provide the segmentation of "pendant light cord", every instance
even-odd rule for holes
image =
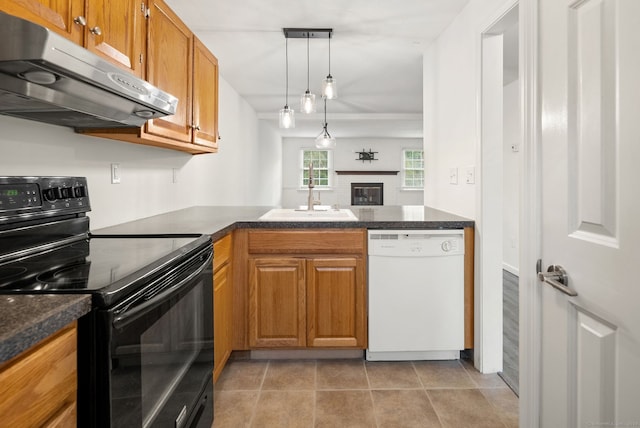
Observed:
[[[310,82],[309,77],[310,74],[309,69],[310,60],[309,49],[309,32],[307,32],[307,92],[309,92],[309,85],[310,87],[309,80]]]
[[[288,107],[288,37],[285,36],[285,52],[286,72],[286,91],[285,106]]]
[[[329,70],[329,76],[331,76],[331,38],[331,33],[329,33],[328,42],[328,48],[329,58],[328,62]]]

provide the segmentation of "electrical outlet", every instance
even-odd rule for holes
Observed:
[[[120,167],[119,163],[112,163],[111,166],[111,183],[114,184],[121,184]]]
[[[467,167],[465,170],[465,182],[468,184],[474,184],[475,182],[475,169],[472,165],[471,167]]]
[[[450,180],[450,184],[458,184],[458,168],[450,168],[449,172]]]

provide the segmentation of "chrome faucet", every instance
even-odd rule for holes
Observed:
[[[308,193],[307,210],[311,211],[314,209],[314,205],[318,204],[320,202],[315,200],[314,201],[313,194],[314,183],[313,168],[313,164],[311,161],[309,164],[309,170],[308,177],[309,175],[308,186]]]

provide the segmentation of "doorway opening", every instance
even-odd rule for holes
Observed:
[[[490,328],[490,337],[502,352],[501,358],[496,355],[498,373],[517,395],[519,388],[519,257],[520,251],[519,236],[521,163],[521,129],[518,37],[519,29],[519,8],[517,3],[482,32],[482,103],[481,125],[482,129],[481,160],[482,169],[481,192],[481,214],[483,231],[481,271],[483,288],[483,328]],[[491,366],[490,362],[484,360],[484,367]]]

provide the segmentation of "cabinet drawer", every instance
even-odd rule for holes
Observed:
[[[313,230],[253,230],[248,233],[248,250],[250,254],[298,254],[305,253],[328,254],[354,254],[365,253],[366,243],[365,229],[315,229]]]
[[[214,272],[218,270],[222,266],[228,262],[231,256],[232,244],[232,240],[231,233],[214,242]]]
[[[41,426],[47,421],[54,425],[64,421],[63,426],[69,421],[75,422],[75,408],[77,385],[76,354],[77,356],[77,334],[76,321],[49,338],[4,364],[0,368],[0,416],[3,426]]]

